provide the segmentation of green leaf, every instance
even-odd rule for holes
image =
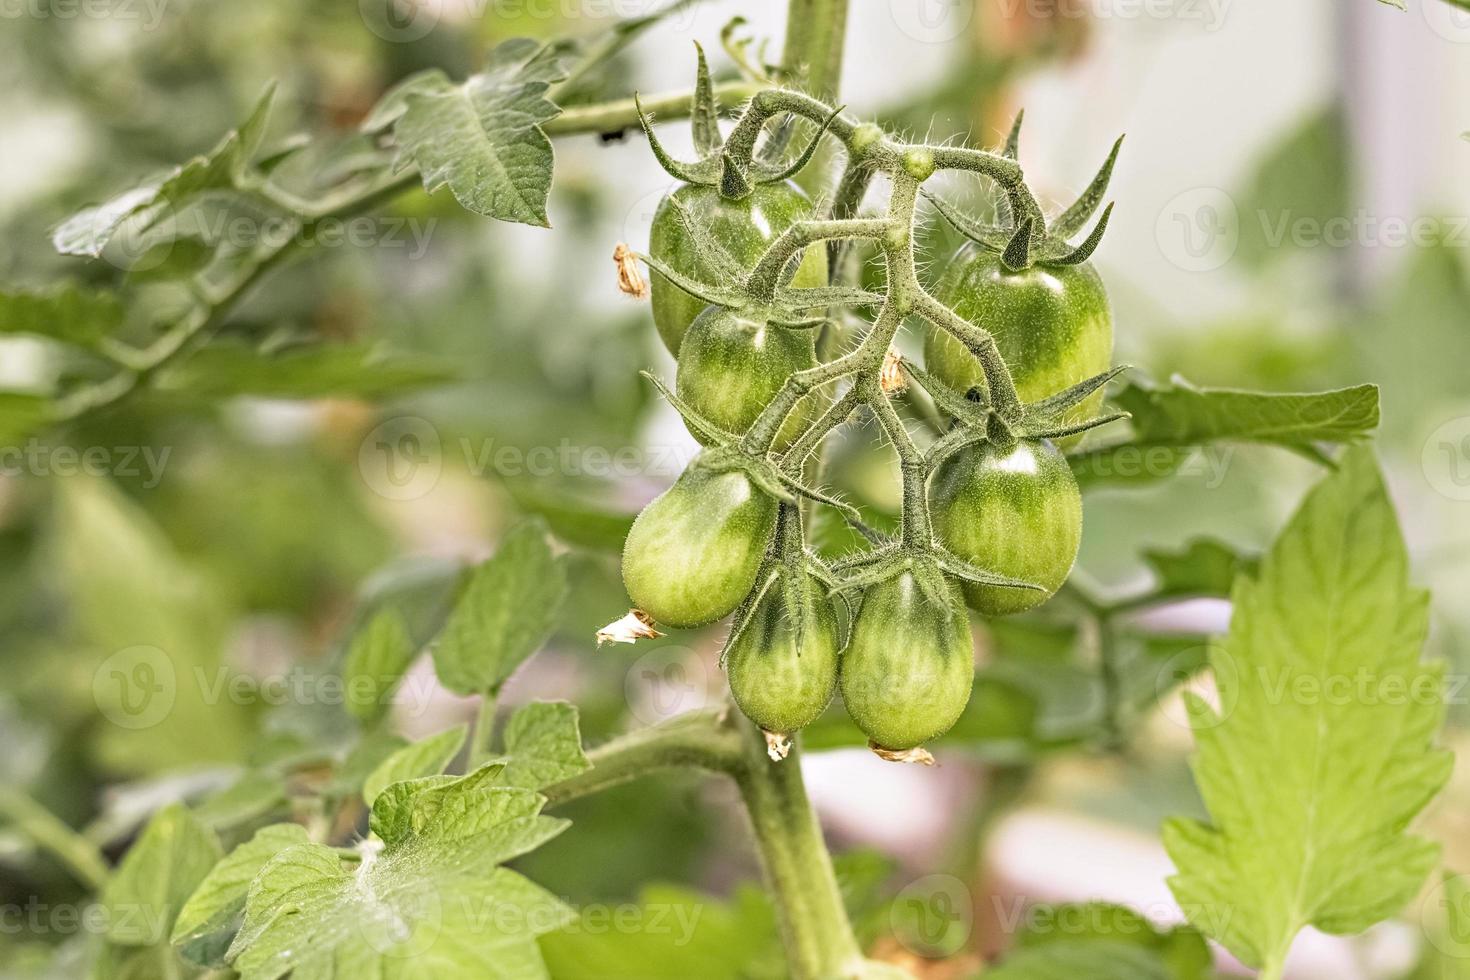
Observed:
[[[413,780],[442,773],[462,748],[468,733],[468,725],[459,725],[454,728],[410,744],[390,755],[369,774],[363,785],[363,798],[370,806],[389,785],[400,781]]]
[[[1132,439],[1075,456],[1070,459],[1080,482],[1094,482],[1152,478],[1172,473],[1188,458],[1190,450],[1215,442],[1244,442],[1274,445],[1311,453],[1317,443],[1354,443],[1366,437],[1379,424],[1379,394],[1377,386],[1368,384],[1314,393],[1268,393],[1219,388],[1196,388],[1177,376],[1168,387],[1156,387],[1135,380],[1113,397],[1117,405],[1131,414]]]
[[[520,37],[503,42],[492,53],[486,70],[455,86],[440,71],[421,74],[391,93],[370,121],[377,125],[394,118],[394,134],[399,145],[398,170],[417,164],[428,192],[447,185],[461,205],[473,212],[498,219],[548,227],[546,204],[552,180],[553,158],[552,143],[540,127],[561,112],[546,96],[549,86],[566,75],[557,49]]]
[[[1148,949],[1115,939],[1097,939],[1054,943],[1017,951],[1006,958],[1001,965],[985,972],[984,980],[1076,980],[1082,976],[1090,980],[1178,980],[1158,954]]]
[[[245,773],[235,782],[204,800],[193,811],[195,818],[211,829],[217,832],[256,820],[288,802],[282,780],[272,773],[259,770],[252,770]]]
[[[258,149],[266,127],[275,86],[269,86],[239,129],[230,131],[208,154],[196,157],[175,169],[125,192],[100,205],[78,212],[60,225],[52,234],[53,247],[62,254],[97,258],[120,226],[135,215],[148,211],[150,226],[197,197],[214,192],[241,189],[248,185],[250,160]]]
[[[1111,949],[1131,944],[1149,955],[1143,976],[1159,975],[1172,980],[1204,980],[1212,976],[1212,956],[1202,934],[1187,925],[1163,931],[1131,908],[1100,902],[1035,906],[1027,912],[1026,927],[1017,937],[1018,950],[1041,950],[1084,949],[1101,950],[1100,957],[1106,963]]]
[[[286,823],[263,827],[248,841],[240,845],[213,867],[188,898],[174,924],[171,941],[185,958],[200,965],[221,967],[225,965],[224,956],[243,920],[246,900],[251,882],[269,859],[289,847],[310,842],[305,829],[298,825]]]
[[[214,834],[197,821],[182,805],[175,804],[159,811],[146,826],[103,891],[100,900],[108,912],[107,941],[128,946],[152,946],[166,941],[181,907],[223,854]]]
[[[590,549],[619,553],[637,514],[610,510],[585,498],[592,494],[579,494],[568,488],[546,481],[519,479],[506,479],[502,482],[521,509],[544,519],[557,537],[569,543]],[[609,492],[609,488],[600,486],[603,495]]]
[[[446,363],[417,355],[389,352],[374,344],[322,344],[267,353],[239,343],[230,342],[207,346],[159,379],[157,387],[160,392],[210,400],[238,396],[302,399],[325,397],[352,397],[375,398],[440,384],[455,377],[455,373]]]
[[[562,562],[554,556],[545,537],[545,527],[537,520],[518,527],[506,535],[494,557],[476,568],[449,618],[433,652],[437,676],[445,686],[463,695],[495,691],[523,661],[537,651],[550,635],[567,592],[566,573]]]
[[[535,848],[564,830],[567,822],[539,815],[545,798],[527,790],[494,785],[502,767],[493,765],[456,780],[430,779],[400,784],[374,804],[373,826],[384,833],[382,850],[364,849],[359,863],[346,864],[335,850],[312,842],[286,848],[265,863],[249,889],[244,923],[226,957],[243,980],[333,980],[340,977],[371,976],[378,980],[546,976],[534,937],[563,925],[574,913],[553,895],[500,864]]]
[[[1259,560],[1242,555],[1227,543],[1213,538],[1203,537],[1190,540],[1182,550],[1144,549],[1143,559],[1155,575],[1155,582],[1152,596],[1161,599],[1192,597],[1229,597],[1237,575],[1254,573]]]
[[[1258,577],[1237,579],[1229,638],[1209,655],[1222,708],[1215,712],[1196,695],[1187,702],[1197,744],[1193,770],[1212,823],[1172,818],[1164,827],[1164,842],[1179,872],[1169,883],[1192,922],[1249,965],[1279,970],[1296,932],[1309,925],[1332,934],[1354,934],[1395,913],[1416,893],[1438,857],[1438,846],[1403,830],[1447,779],[1453,757],[1431,746],[1442,719],[1441,665],[1419,663],[1427,625],[1427,594],[1409,585],[1406,548],[1371,449],[1355,448],[1344,456],[1339,470],[1317,485],[1263,560]]]
[[[402,616],[392,608],[379,611],[353,638],[343,669],[348,711],[365,724],[375,722],[389,711],[391,697],[418,651],[412,641]]]
[[[503,779],[504,784],[533,789],[540,789],[588,770],[591,766],[583,752],[576,707],[566,702],[535,702],[518,709],[509,720],[504,733],[505,751],[509,758]]]
[[[123,305],[115,293],[95,290],[70,283],[42,290],[0,290],[0,333],[26,334],[48,338],[83,347],[92,347],[102,338],[115,332],[122,323],[124,315]]]
[[[0,446],[19,446],[27,437],[46,424],[51,416],[51,400],[43,396],[21,392],[0,392]]]

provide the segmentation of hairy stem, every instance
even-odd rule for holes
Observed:
[[[713,709],[679,715],[662,723],[621,736],[591,751],[588,756],[592,769],[543,790],[550,806],[559,805],[633,780],[649,772],[680,767],[693,767],[735,776],[745,764],[740,736],[728,718],[728,709]]]
[[[746,763],[737,781],[749,815],[764,873],[776,907],[792,980],[818,980],[854,976],[861,971],[862,956],[845,911],[831,861],[818,822],[808,800],[800,768],[799,748],[794,745],[785,761],[770,762],[763,733],[753,724],[744,723]]]
[[[848,0],[789,0],[786,19],[787,31],[782,60],[785,72],[809,90],[825,98],[834,98],[839,90],[844,54]]]

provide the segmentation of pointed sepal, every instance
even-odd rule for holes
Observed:
[[[643,371],[641,374],[651,382],[670,405],[674,408],[691,432],[710,445],[725,446],[733,443],[739,438],[735,434],[728,432],[706,419],[691,407],[657,376],[651,372]]]
[[[718,109],[715,99],[712,81],[704,50],[699,42],[695,41],[698,65],[696,82],[691,110],[691,123],[694,145],[701,157],[708,157],[718,152],[723,142],[718,120]]]
[[[1019,226],[1008,242],[1001,256],[1001,263],[1007,269],[1013,272],[1018,272],[1029,268],[1032,264],[1031,250],[1034,219],[1028,216]]]
[[[1078,265],[1088,260],[1097,248],[1106,230],[1114,205],[1110,203],[1105,209],[1098,223],[1086,240],[1070,252],[1059,257],[1046,259],[1047,264],[1058,266]]]
[[[749,175],[741,165],[727,152],[722,152],[719,185],[721,196],[728,200],[741,200],[749,196],[754,189]]]
[[[1089,185],[1079,197],[1054,223],[1053,232],[1058,238],[1069,239],[1080,231],[1088,222],[1105,195],[1123,140],[1121,135],[1113,146],[1106,160]]]
[[[755,176],[756,183],[766,184],[782,182],[794,176],[804,168],[811,161],[819,146],[822,138],[846,106],[839,106],[821,124],[804,149],[789,166],[778,170],[758,170]]]
[[[685,183],[707,186],[715,186],[717,179],[711,168],[700,163],[686,164],[675,159],[667,152],[656,133],[651,120],[644,112],[639,95],[634,93],[635,107],[640,124],[658,163],[670,176]]]

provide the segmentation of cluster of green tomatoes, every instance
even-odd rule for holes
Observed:
[[[1019,264],[1005,246],[1018,233],[975,234],[922,290],[993,337],[1021,404],[1066,408],[1044,426],[1017,424],[950,439],[955,448],[904,472],[908,501],[903,541],[870,536],[875,547],[845,560],[825,561],[805,546],[802,511],[785,490],[796,481],[816,440],[802,437],[830,413],[838,423],[872,407],[872,399],[896,397],[900,385],[856,378],[841,405],[833,383],[805,389],[766,440],[748,438],[791,379],[821,366],[819,336],[832,322],[783,320],[762,304],[709,302],[719,289],[688,291],[691,282],[737,291],[785,231],[823,215],[784,171],[772,166],[733,193],[712,162],[702,170],[679,164],[670,171],[692,181],[664,198],[653,219],[649,252],[653,317],[661,339],[677,360],[676,384],[667,394],[704,448],[673,486],[643,509],[626,539],[621,570],[630,599],[649,619],[673,628],[696,628],[736,614],[722,657],[734,701],[749,718],[772,735],[793,734],[824,713],[839,688],[846,710],[876,750],[900,755],[947,731],[966,709],[975,676],[968,608],[990,618],[1022,612],[1046,600],[1066,580],[1077,554],[1082,526],[1081,494],[1063,451],[1097,408],[1112,355],[1112,323],[1102,281],[1080,251],[1041,247]],[[903,366],[954,411],[951,427],[982,425],[990,378],[969,345],[933,326],[925,336],[923,368]],[[809,244],[785,263],[781,282],[792,295],[829,286],[829,248]],[[696,119],[696,138],[708,161],[720,161],[722,149],[709,135],[710,119]],[[965,566],[986,570],[994,578],[956,577],[936,570]]]

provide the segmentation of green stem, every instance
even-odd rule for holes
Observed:
[[[616,133],[639,126],[637,108],[632,98],[570,107],[541,127],[547,134],[552,136],[588,133]],[[661,116],[667,119],[688,117],[694,101],[694,92],[679,92],[640,98],[645,113],[651,117]],[[765,87],[760,83],[745,81],[716,84],[715,91],[717,99],[726,105],[738,104],[752,97]]]
[[[662,723],[621,736],[588,753],[591,769],[543,790],[551,806],[558,805],[625,783],[649,772],[678,767],[692,767],[733,775],[744,765],[740,736],[728,721],[726,708],[685,713]]]
[[[753,724],[745,723],[746,764],[737,781],[747,808],[766,879],[776,907],[792,980],[823,980],[860,974],[863,958],[846,913],[821,828],[807,798],[801,771],[799,749],[794,745],[785,761],[770,762],[763,733]]]
[[[17,830],[60,861],[76,878],[95,892],[101,890],[111,873],[105,859],[97,847],[28,796],[18,792],[7,790],[0,793],[0,814],[8,818]]]
[[[498,692],[491,691],[483,694],[479,705],[475,722],[471,732],[468,757],[468,769],[472,771],[480,766],[494,755],[494,744],[495,722],[498,704]]]
[[[786,22],[787,30],[782,60],[786,73],[812,92],[824,98],[835,98],[839,89],[844,55],[848,0],[789,0]]]

